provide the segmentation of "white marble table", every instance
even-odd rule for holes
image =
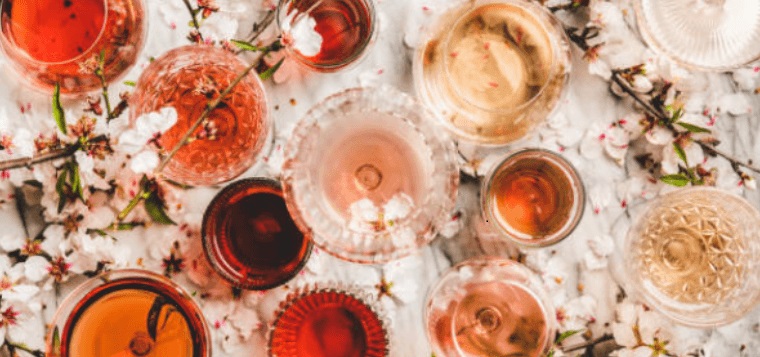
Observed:
[[[630,112],[630,103],[621,101],[609,92],[607,83],[598,77],[590,75],[580,53],[575,50],[570,89],[559,110],[570,124],[559,129],[575,131],[579,137],[563,152],[578,168],[587,187],[588,203],[580,226],[568,239],[540,253],[534,251],[528,255],[555,254],[560,257],[565,280],[561,286],[570,298],[579,295],[578,284],[583,284],[585,293],[597,301],[593,314],[596,321],[589,325],[595,337],[611,331],[605,325],[614,320],[614,309],[620,289],[609,269],[588,270],[583,263],[589,239],[609,234],[619,241],[629,220],[616,194],[618,184],[626,179],[626,169],[604,157],[589,159],[579,153],[581,138],[593,125],[603,125]],[[464,228],[453,238],[440,238],[417,255],[386,267],[355,265],[318,252],[303,274],[292,283],[335,281],[354,284],[372,290],[384,268],[395,281],[405,301],[386,301],[382,304],[390,308],[391,357],[430,357],[430,347],[426,339],[422,314],[426,290],[447,267],[468,258],[485,254],[515,256],[516,250],[491,237],[479,222],[476,181],[469,179],[462,183],[459,206],[464,213]],[[390,84],[412,94],[411,62],[418,21],[444,6],[446,0],[379,0],[377,6],[380,24],[378,37],[368,56],[356,67],[334,74],[299,73],[283,83],[266,83],[278,139],[273,150],[280,150],[294,124],[311,106],[326,96],[346,88],[362,85]],[[25,126],[33,133],[53,126],[46,96],[30,92],[9,73],[8,65],[0,59],[0,114],[4,111],[7,117],[0,116],[0,131],[12,131]],[[159,56],[168,49],[186,44],[184,26],[188,19],[179,0],[147,0],[150,10],[150,29],[147,45],[140,62],[125,79],[136,80],[148,58]],[[760,131],[758,120],[752,113],[719,121],[721,147],[737,156],[760,159],[760,144],[756,137]],[[130,247],[128,265],[134,267],[143,256],[146,268],[160,270],[160,264],[151,253],[151,246],[162,243],[173,228],[152,226],[118,234],[118,246]],[[742,343],[750,347],[742,356],[760,356],[759,314],[755,312],[739,323],[720,329],[709,342],[735,352]],[[221,346],[223,332],[214,332],[216,356],[266,356],[265,342],[266,326],[252,332],[250,339],[238,345]],[[188,189],[182,220],[197,230],[204,209],[219,187]],[[241,22],[238,32],[244,34],[248,23],[258,16],[258,0],[218,0],[222,8],[248,9],[248,15],[218,14],[212,16],[229,16]],[[284,287],[264,294],[252,307],[266,325],[280,300],[287,292]],[[14,204],[0,205],[0,236],[23,233]],[[544,137],[554,129],[547,127],[542,128],[530,138],[505,150],[528,146],[543,146],[557,150]],[[719,74],[705,76],[714,92],[732,91],[730,77]],[[48,319],[55,307],[56,298],[52,292],[44,292],[42,299],[48,304],[43,315]],[[264,166],[248,171],[245,176],[272,175],[273,171]],[[211,310],[232,312],[233,308],[218,308],[224,301],[203,302]],[[176,278],[191,291],[204,291],[181,275]],[[760,206],[760,194],[742,190],[753,205]],[[36,330],[38,335],[28,336],[29,344],[37,347],[42,339],[40,326]],[[20,114],[18,106],[32,103],[32,114]],[[63,293],[81,281],[74,279],[64,286]],[[218,321],[220,314],[209,316],[211,324]],[[753,108],[760,111],[760,102],[754,97]],[[612,267],[619,265],[619,259],[610,258]],[[715,352],[711,356],[740,356]],[[692,335],[703,336],[695,330]]]

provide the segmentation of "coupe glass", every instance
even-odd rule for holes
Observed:
[[[635,0],[633,2],[642,36],[653,49],[669,57],[679,64],[695,69],[722,71],[736,68],[754,61],[760,58],[760,2],[753,0]]]
[[[435,355],[453,357],[527,356],[534,357],[542,356],[551,347],[556,331],[556,318],[554,309],[539,278],[527,268],[511,260],[489,257],[480,257],[463,262],[446,271],[429,293],[425,313],[428,335]]]
[[[386,324],[381,308],[371,303],[373,297],[356,289],[332,286],[328,287],[313,286],[296,289],[281,303],[269,333],[268,348],[270,357],[380,357],[388,356],[390,348]]]
[[[118,270],[105,273],[87,281],[73,291],[60,305],[53,319],[47,339],[47,356],[73,357],[132,356],[151,357],[165,356],[182,357],[205,357],[211,355],[211,340],[204,316],[195,302],[182,288],[163,276],[142,270]]]
[[[278,26],[283,36],[283,43],[289,56],[310,70],[322,72],[334,72],[357,62],[368,50],[375,37],[376,19],[373,0],[280,0],[276,15]],[[315,32],[320,38],[312,38]]]
[[[710,327],[730,323],[742,317],[760,301],[760,213],[744,199],[717,189],[705,187],[694,187],[671,192],[652,201],[630,230],[623,251],[630,292],[678,323],[698,327]]]
[[[390,87],[350,89],[327,98],[311,109],[297,125],[292,138],[285,149],[286,160],[283,166],[283,184],[288,207],[297,223],[307,231],[311,230],[316,245],[328,252],[346,260],[365,263],[385,262],[411,253],[434,238],[438,229],[446,223],[455,204],[459,176],[453,143],[425,110],[410,97]]]
[[[101,55],[104,67],[104,76],[107,83],[116,81],[132,67],[143,46],[147,24],[147,19],[143,0],[79,0],[73,1],[51,0],[2,0],[0,6],[0,44],[13,67],[21,77],[38,89],[51,93],[56,83],[60,85],[60,93],[80,93],[100,89],[102,84],[95,72]]]
[[[228,181],[242,174],[262,157],[270,145],[271,127],[263,84],[256,74],[252,73],[243,78],[212,112],[191,136],[189,142],[180,149],[162,172],[167,179],[186,185],[214,185]],[[158,111],[165,107],[174,107],[178,114],[177,123],[155,141],[162,153],[170,152],[200,117],[209,103],[224,91],[247,66],[232,53],[216,47],[201,45],[189,45],[171,50],[151,63],[141,76],[130,101],[132,123],[141,115]]]
[[[210,263],[221,276],[232,284],[246,289],[259,290],[269,289],[283,284],[295,276],[307,262],[312,246],[310,238],[299,230],[287,210],[280,183],[274,180],[263,178],[251,178],[238,181],[226,187],[212,200],[205,213],[201,230],[204,250]]]
[[[481,145],[504,145],[524,137],[551,114],[565,91],[571,65],[569,45],[561,25],[544,7],[536,3],[522,0],[458,0],[428,27],[423,43],[417,51],[413,66],[415,88],[423,102],[435,111],[448,129],[461,139]]]
[[[585,191],[580,176],[571,164],[559,155],[550,151],[541,149],[524,149],[508,155],[487,174],[481,189],[481,200],[484,219],[497,229],[501,235],[522,246],[533,247],[542,247],[557,243],[571,234],[581,220],[585,205]]]

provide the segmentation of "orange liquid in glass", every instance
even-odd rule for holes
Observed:
[[[60,62],[72,59],[82,54],[94,44],[102,29],[105,18],[105,7],[104,0],[36,0],[32,1],[15,1],[10,7],[11,29],[14,40],[18,47],[35,59],[44,62]]]

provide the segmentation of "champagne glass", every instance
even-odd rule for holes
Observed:
[[[162,172],[167,179],[186,185],[214,185],[228,181],[244,173],[266,153],[271,143],[271,124],[268,114],[267,101],[263,85],[254,72],[244,77],[191,135],[188,143],[181,147]],[[215,47],[202,45],[189,45],[171,50],[152,62],[139,79],[134,93],[130,99],[131,117],[133,123],[140,115],[158,111],[165,107],[173,107],[178,113],[177,123],[154,142],[162,153],[170,152],[180,141],[205,111],[209,102],[221,94],[248,66],[230,52]]]
[[[711,327],[732,322],[742,317],[759,303],[760,297],[760,213],[743,198],[714,188],[704,187],[692,187],[668,193],[652,201],[629,231],[623,251],[629,292],[678,323],[698,327]]]
[[[50,0],[1,0],[0,5],[0,45],[17,73],[35,88],[52,93],[55,84],[60,85],[60,92],[74,94],[92,91],[102,88],[101,80],[95,73],[100,61],[103,65],[103,73],[106,83],[114,82],[127,72],[135,62],[143,46],[147,24],[144,0],[78,0],[72,1]]]
[[[329,285],[325,286],[314,285],[296,289],[281,303],[269,333],[268,346],[269,356],[276,357],[354,357],[383,357],[389,354],[389,340],[384,317],[381,309],[372,302],[371,296],[355,288]]]
[[[448,129],[458,138],[474,144],[491,146],[508,144],[525,136],[551,114],[566,90],[571,64],[568,42],[559,22],[542,5],[523,0],[481,0],[469,1],[459,0],[428,26],[423,44],[417,50],[413,63],[414,82],[418,94],[426,105],[435,111]]]
[[[677,63],[692,69],[719,71],[734,69],[760,59],[760,21],[760,3],[753,0],[634,0],[633,5],[635,10],[640,31],[644,39],[652,49],[667,56]]]
[[[108,272],[87,281],[75,289],[60,305],[53,319],[47,339],[47,355],[64,357],[139,356],[207,357],[211,355],[211,339],[205,319],[197,304],[185,290],[167,278],[144,270],[117,270]]]
[[[458,172],[453,144],[426,111],[410,97],[390,87],[350,89],[329,97],[314,107],[297,125],[292,139],[286,147],[283,169],[283,184],[288,207],[297,223],[312,233],[315,244],[326,251],[343,259],[365,263],[384,262],[410,254],[434,238],[439,228],[447,222],[454,207],[458,185]]]
[[[209,205],[205,213],[201,230],[204,250],[209,261],[215,270],[226,280],[236,286],[253,290],[266,290],[283,284],[295,276],[307,262],[312,246],[311,239],[299,230],[288,211],[283,196],[282,189],[278,181],[265,178],[251,178],[241,180],[229,185],[219,192]]]
[[[580,176],[571,164],[559,155],[550,151],[541,149],[524,149],[508,155],[487,174],[481,189],[481,200],[484,219],[503,236],[524,247],[542,247],[557,243],[570,235],[580,222],[585,206],[585,191]]]
[[[277,22],[288,56],[310,70],[321,72],[335,72],[359,61],[368,50],[375,37],[376,19],[373,0],[280,0],[276,14]]]
[[[436,355],[450,357],[522,356],[539,357],[550,349],[557,328],[555,311],[539,278],[527,268],[511,260],[492,257],[479,257],[460,263],[446,272],[429,292],[425,312],[428,336]]]

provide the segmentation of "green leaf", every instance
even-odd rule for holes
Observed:
[[[230,42],[232,43],[240,49],[246,51],[256,52],[261,50],[263,49],[250,43],[245,41],[231,39]]]
[[[149,215],[156,223],[170,225],[176,225],[176,223],[169,217],[165,211],[165,205],[160,198],[154,190],[145,200],[144,205],[146,211]]]
[[[683,187],[689,184],[691,181],[687,175],[681,174],[673,174],[671,175],[667,175],[660,178],[661,181],[667,184],[678,187]]]
[[[136,86],[136,82],[132,81],[124,81],[123,84],[131,87],[135,87]]]
[[[65,135],[67,132],[67,128],[65,116],[63,108],[60,102],[60,84],[56,83],[53,94],[52,105],[53,115],[59,130]]]
[[[678,122],[676,124],[682,127],[688,131],[688,132],[695,133],[711,133],[711,130],[702,127],[687,123],[683,122]]]
[[[555,353],[555,350],[553,349],[551,349],[546,355],[545,357],[554,357]]]
[[[555,342],[557,344],[561,343],[568,338],[584,331],[583,329],[578,329],[580,330],[569,330],[562,333],[558,336]]]
[[[68,166],[64,166],[63,170],[58,176],[55,188],[59,196],[59,201],[57,209],[59,214],[61,212],[67,202],[66,184],[66,180],[68,173]]]
[[[83,189],[81,181],[80,171],[78,163],[71,161],[70,164],[70,181],[73,193],[77,195],[80,199],[84,200],[83,193]]]
[[[689,166],[685,151],[684,150],[681,146],[681,145],[674,141],[673,146],[674,150],[677,155],[684,163],[687,167]]]
[[[259,75],[260,79],[262,80],[266,80],[272,77],[275,73],[280,67],[283,63],[285,58],[282,58],[276,64],[260,74]]]
[[[61,352],[61,342],[60,333],[58,327],[59,326],[56,326],[53,331],[52,346],[52,352],[54,356],[60,356]]]

